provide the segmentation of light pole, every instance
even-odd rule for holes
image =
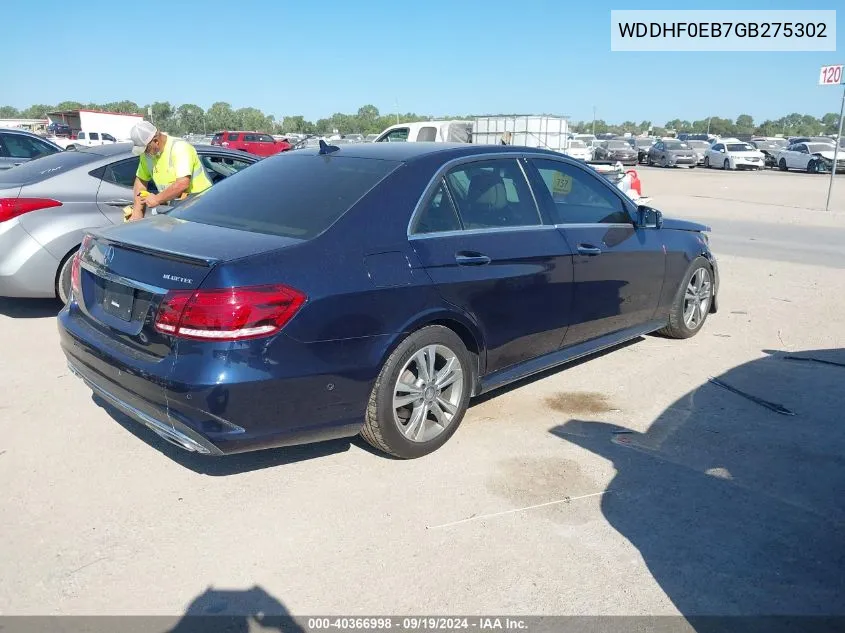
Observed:
[[[843,92],[838,131],[834,151],[833,162],[831,170],[829,186],[826,203],[825,211],[829,211],[829,207],[832,190],[833,181],[836,171],[838,163],[837,163],[840,146],[842,142],[843,118],[845,114],[845,82],[843,82]]]
[[[592,131],[592,135],[595,136],[595,130],[596,112],[596,108],[597,107],[593,106],[593,114]]]

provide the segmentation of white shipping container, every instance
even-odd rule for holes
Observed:
[[[132,127],[143,119],[142,115],[123,114],[106,112],[100,112],[81,110],[80,117],[81,129],[85,131],[102,132],[109,133],[119,141],[131,139],[129,135]]]
[[[541,116],[500,116],[498,117],[477,117],[473,124],[473,134],[472,143],[477,144],[501,144],[506,133],[510,133],[509,145],[514,145],[549,149],[555,151],[562,151],[568,147],[569,128],[567,119],[563,117]]]

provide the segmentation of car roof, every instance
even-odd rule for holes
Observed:
[[[440,155],[444,161],[469,156],[493,153],[510,153],[517,154],[526,152],[546,154],[557,157],[564,157],[560,153],[540,148],[503,145],[484,145],[463,143],[405,142],[381,142],[377,143],[344,144],[332,154],[339,156],[388,160],[403,162],[410,162],[435,155]],[[307,147],[295,151],[295,154],[318,155],[320,150],[316,147]],[[332,142],[326,142],[330,147]]]

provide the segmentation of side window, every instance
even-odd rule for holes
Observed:
[[[107,141],[116,142],[116,139],[111,135],[107,133],[102,134],[102,139]]]
[[[34,159],[51,152],[46,151],[46,146],[42,146],[32,139],[24,135],[8,134],[3,137],[6,153],[11,158]]]
[[[249,166],[251,163],[243,160],[235,159],[226,156],[206,155],[202,154],[200,159],[208,174],[213,184],[238,172]]]
[[[808,147],[804,144],[800,145],[799,144],[798,151],[805,154],[809,154],[809,152]]]
[[[6,135],[0,133],[0,157],[9,157],[9,153],[6,147],[5,141]]]
[[[460,220],[444,183],[441,179],[440,184],[417,216],[411,228],[411,234],[428,234],[449,231],[461,230]]]
[[[474,162],[457,167],[448,173],[446,179],[465,229],[499,228],[538,225],[542,223],[527,182],[516,160],[501,159]]]
[[[99,137],[99,133],[90,133],[89,136],[89,140],[100,140]]]
[[[86,138],[86,133],[80,131],[77,136],[77,139],[80,140],[85,140]]]
[[[256,139],[256,135],[252,134],[248,134],[244,136],[244,141],[247,142],[254,142],[258,139]]]
[[[266,142],[273,143],[274,141],[273,137],[269,135],[263,134],[265,135],[259,135],[257,139],[261,142]]]
[[[132,188],[134,184],[136,173],[138,168],[139,158],[134,158],[110,164],[106,167],[102,177],[104,181],[120,186],[128,188]]]
[[[427,126],[420,128],[416,140],[419,142],[432,142],[436,141],[437,131],[435,127],[430,126]]]
[[[723,150],[724,149],[724,145],[722,144],[716,144],[713,146],[713,150],[717,152],[719,152]]]
[[[407,128],[399,128],[394,130],[393,130],[380,139],[379,138],[380,142],[406,142],[408,139],[410,130]]]
[[[238,141],[239,139],[239,134],[237,133],[231,133],[229,134],[228,135],[228,141]]]
[[[595,176],[575,166],[556,161],[544,159],[535,159],[531,161],[539,172],[554,205],[554,219],[556,224],[630,223],[630,218],[624,207],[622,200],[616,195],[611,184],[600,177]]]

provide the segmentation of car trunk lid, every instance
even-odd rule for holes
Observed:
[[[162,358],[171,352],[173,339],[155,329],[155,322],[159,306],[169,290],[196,290],[218,263],[283,247],[299,240],[244,231],[186,221],[162,215],[145,221],[107,229],[92,234],[84,243],[80,253],[80,280],[81,296],[76,297],[81,310],[95,327],[119,344],[149,359]]]

